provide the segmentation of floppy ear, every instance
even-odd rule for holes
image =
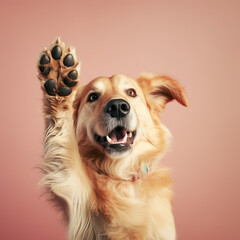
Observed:
[[[77,125],[79,110],[79,109],[81,102],[81,94],[83,90],[84,86],[79,86],[77,92],[75,96],[75,98],[73,102],[73,111],[74,109],[73,114],[73,121],[74,127],[76,130]]]
[[[181,104],[184,106],[188,105],[186,97],[183,89],[177,81],[169,77],[165,76],[156,76],[147,74],[143,74],[145,75],[142,75],[137,79],[138,83],[143,90],[144,93],[146,98],[147,98],[148,102],[151,101],[151,104],[154,104],[155,108],[159,111],[163,110],[165,106],[166,103],[175,99],[176,100]]]

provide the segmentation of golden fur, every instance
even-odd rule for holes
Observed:
[[[46,121],[45,149],[43,165],[44,175],[42,182],[50,191],[53,196],[61,201],[68,225],[68,239],[75,240],[109,239],[116,240],[146,240],[150,239],[169,240],[175,240],[175,229],[171,206],[172,195],[171,188],[171,179],[167,169],[159,166],[158,161],[168,148],[171,135],[165,126],[161,123],[159,114],[163,111],[166,103],[174,99],[183,105],[187,106],[187,101],[182,88],[176,81],[166,76],[142,75],[136,80],[123,75],[115,75],[111,77],[99,77],[85,86],[76,85],[69,96],[48,96],[43,84],[49,79],[56,77],[58,87],[62,84],[61,80],[65,72],[61,70],[57,77],[56,71],[61,68],[67,71],[77,68],[78,63],[68,69],[64,67],[61,61],[59,63],[52,58],[49,50],[44,50],[46,54],[50,55],[50,65],[54,65],[55,72],[45,76],[40,72],[38,77],[41,81],[44,94],[44,110]],[[107,103],[113,99],[124,99],[132,107],[128,117],[130,131],[137,130],[137,134],[131,147],[126,153],[107,153],[101,145],[97,144],[94,138],[94,133],[103,136],[108,134],[103,122],[103,110]],[[76,62],[76,55],[70,50],[58,39],[54,44],[59,44],[64,54],[71,51]],[[96,101],[88,103],[88,96],[93,92],[97,92],[101,96]],[[138,169],[142,169],[147,166],[148,172],[142,173],[138,180],[132,180]],[[137,97],[132,97],[125,92],[129,89],[134,89],[137,93]]]

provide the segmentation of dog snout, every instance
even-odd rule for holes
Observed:
[[[125,117],[130,111],[130,106],[128,102],[123,99],[112,99],[114,100],[110,100],[106,105],[104,109],[104,112],[108,114],[113,118],[115,118],[119,119]]]

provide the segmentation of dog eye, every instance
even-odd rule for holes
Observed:
[[[99,94],[97,93],[92,93],[88,96],[88,100],[86,101],[91,102],[92,102],[96,101],[99,97]]]
[[[129,89],[128,88],[127,93],[130,97],[136,97],[137,95],[136,91],[134,90],[136,89]]]

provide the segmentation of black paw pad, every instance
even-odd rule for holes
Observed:
[[[48,94],[52,96],[55,96],[56,83],[54,79],[50,79],[46,82],[45,82],[44,86]]]
[[[39,69],[43,74],[45,70],[45,67],[43,66],[39,66]]]
[[[76,80],[78,78],[78,74],[77,70],[72,70],[72,71],[68,73],[68,77],[73,80]]]
[[[58,91],[58,95],[61,96],[66,96],[70,94],[71,94],[72,90],[70,88],[62,86],[61,85]]]
[[[60,46],[58,45],[56,45],[51,51],[51,53],[52,57],[56,60],[60,59],[62,55],[62,51]]]
[[[69,87],[74,87],[77,83],[77,81],[70,81],[70,80],[66,78],[62,81]]]
[[[43,54],[41,58],[40,59],[40,64],[48,64],[50,61],[50,59],[48,55],[47,54]]]
[[[74,59],[72,54],[67,54],[64,59],[63,62],[64,65],[68,67],[75,65],[74,64]]]
[[[50,73],[51,69],[50,67],[39,66],[39,69],[44,76],[46,76]]]

